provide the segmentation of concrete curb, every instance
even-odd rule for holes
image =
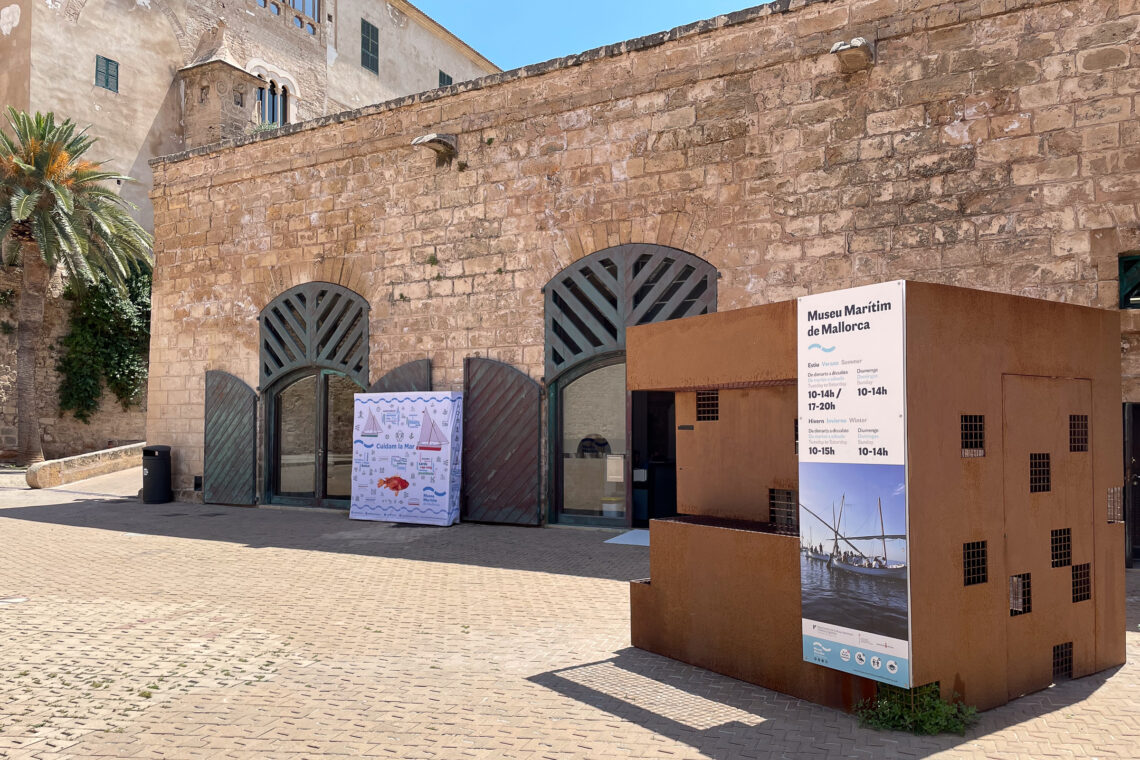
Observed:
[[[53,487],[142,465],[142,451],[145,441],[122,446],[34,464],[27,471],[25,477],[28,484],[33,489]]]

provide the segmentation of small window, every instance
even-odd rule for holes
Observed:
[[[717,421],[719,418],[719,390],[696,391],[696,421]]]
[[[270,4],[270,10],[273,15],[280,15],[280,7],[276,4]]]
[[[209,87],[204,86],[200,88],[199,97],[199,103],[202,104],[206,103],[208,101],[209,91]]]
[[[1073,642],[1067,642],[1053,646],[1053,680],[1060,680],[1072,678],[1073,666]]]
[[[976,541],[963,543],[964,581],[965,586],[981,584],[988,582],[988,568],[987,541]]]
[[[311,23],[307,23],[305,26],[305,31],[311,35],[315,35],[315,26]]]
[[[1072,566],[1072,594],[1073,602],[1075,603],[1091,599],[1091,566],[1089,562]]]
[[[378,28],[362,18],[361,23],[361,66],[374,73],[378,73],[379,68],[378,63]]]
[[[1121,486],[1107,488],[1106,502],[1107,510],[1107,523],[1119,523],[1124,522],[1123,505],[1123,490]]]
[[[441,70],[438,73],[438,77],[439,87],[449,86],[453,84],[453,80],[451,76]]]
[[[293,21],[294,25],[298,28],[302,28],[303,24],[302,19],[298,16],[294,16]]]
[[[233,100],[234,106],[239,107],[244,107],[244,93],[240,91],[233,91]]]
[[[1070,452],[1088,452],[1089,436],[1088,415],[1070,415]]]
[[[96,57],[95,84],[97,86],[117,93],[119,90],[119,65],[116,61],[97,55]]]
[[[795,453],[798,457],[799,447],[799,436],[798,417],[794,419],[794,441]]]
[[[267,4],[267,0],[257,0],[257,5],[260,7],[265,8]]]
[[[1010,616],[1017,616],[1031,612],[1031,573],[1010,576],[1009,589],[1010,605]]]
[[[961,415],[961,454],[962,458],[980,457],[984,456],[985,442],[985,434],[984,415]]]
[[[1118,258],[1119,290],[1119,305],[1121,309],[1135,309],[1140,308],[1140,255],[1129,255]]]
[[[798,521],[795,491],[784,489],[769,489],[769,499],[770,521],[775,525],[787,527],[795,527]]]
[[[1072,565],[1071,558],[1072,553],[1071,548],[1071,528],[1051,530],[1051,555],[1052,567],[1062,567]]]
[[[1051,491],[1051,478],[1050,453],[1030,453],[1030,492],[1034,493]]]

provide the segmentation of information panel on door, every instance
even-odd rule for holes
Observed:
[[[803,656],[806,661],[902,687],[910,687],[909,580],[908,574],[905,370],[905,282],[897,281],[798,298],[798,389],[802,626]]]

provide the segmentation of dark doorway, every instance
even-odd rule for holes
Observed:
[[[675,399],[673,392],[633,391],[631,395],[632,523],[635,527],[646,527],[650,519],[676,515],[676,466]]]
[[[1132,403],[1124,403],[1124,467],[1125,471],[1124,508],[1126,527],[1126,539],[1125,558],[1127,567],[1133,567],[1135,563],[1140,562],[1140,404]]]

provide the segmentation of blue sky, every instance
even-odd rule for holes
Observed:
[[[504,0],[411,0],[412,3],[504,70],[515,68],[666,30],[681,25],[761,4],[768,0],[616,0],[576,0],[572,2]]]
[[[883,518],[887,534],[903,534],[906,528],[905,495],[905,468],[900,465],[885,465],[822,463],[800,463],[800,502],[827,520],[831,518],[833,503],[837,514],[842,499],[844,505],[842,524],[844,535],[855,536],[877,535],[880,531],[878,501],[882,499]],[[813,541],[817,543],[827,537],[829,532],[817,521],[807,517],[801,520],[801,532],[806,542]],[[900,550],[900,546],[887,551],[896,559],[893,552]]]

